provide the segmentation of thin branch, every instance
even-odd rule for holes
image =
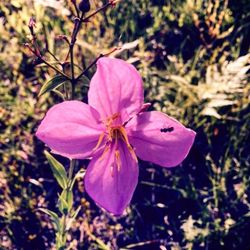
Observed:
[[[80,16],[78,8],[75,1],[72,1],[77,14],[78,19]]]
[[[49,67],[51,68],[59,74],[60,74],[69,80],[72,78],[69,77],[61,71],[45,60],[43,58],[40,54],[36,54],[38,53],[32,49],[29,44],[25,44],[26,48],[27,46],[31,52],[39,59],[45,64]]]
[[[80,21],[83,17],[84,13],[82,13],[80,19],[75,19],[75,23],[73,32],[72,33],[71,41],[70,43],[69,50],[71,65],[71,85],[72,87],[71,98],[74,99],[75,91],[75,86],[76,80],[75,82],[74,67],[74,46],[76,41],[77,35],[80,29],[81,23]]]
[[[110,6],[114,6],[118,1],[119,0],[110,0],[107,4],[103,5],[103,6],[92,13],[88,16],[84,18],[84,12],[82,12],[80,18],[76,18],[74,28],[72,34],[71,41],[69,45],[69,51],[66,58],[68,58],[68,56],[70,56],[71,66],[71,80],[70,78],[72,88],[71,97],[73,100],[75,93],[75,85],[78,79],[84,74],[96,63],[99,58],[103,56],[104,55],[101,55],[97,58],[95,60],[80,76],[75,79],[74,70],[74,46],[76,42],[78,33],[79,33],[82,23],[87,22],[88,22],[89,19],[98,13],[104,10]]]
[[[78,81],[81,77],[87,73],[87,71],[95,65],[99,59],[105,56],[107,56],[114,52],[115,51],[119,50],[120,48],[118,47],[113,48],[110,52],[109,52],[105,54],[102,54],[102,53],[89,65],[87,67],[78,77],[77,76],[75,80]]]
[[[103,54],[100,54],[91,64],[87,66],[87,67],[76,79],[77,82],[82,76],[86,74],[89,69],[93,67],[100,58],[104,56]]]
[[[110,6],[113,6],[119,1],[115,0],[110,0],[110,1],[95,11],[86,17],[82,19],[81,18],[81,22],[86,22],[92,17],[98,13],[104,10]]]
[[[70,47],[66,57],[66,61],[69,56],[71,52],[70,53],[71,47],[74,47],[78,33],[81,27],[82,23],[87,22],[88,22],[89,19],[98,13],[104,10],[110,6],[114,6],[118,1],[119,0],[110,0],[110,1],[95,11],[86,17],[84,18],[83,19],[84,13],[82,13],[80,18],[76,18],[75,21],[75,26],[73,31],[72,34],[71,43],[70,41],[69,47]]]
[[[61,64],[62,64],[58,58],[48,49],[47,50],[47,51],[55,60]]]

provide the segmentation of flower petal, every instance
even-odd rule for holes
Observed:
[[[126,146],[123,142],[118,142],[117,148],[113,142],[110,146],[109,151],[104,152],[100,150],[93,158],[88,166],[87,171],[85,177],[85,187],[87,192],[94,201],[99,205],[115,215],[121,215],[129,203],[131,199],[136,186],[138,181],[138,166],[136,161],[132,157],[129,151]],[[120,161],[117,162],[117,150],[119,150],[119,155]]]
[[[142,80],[139,73],[134,66],[122,60],[112,58],[104,57],[99,59],[97,63],[97,70],[92,79],[90,84],[90,88],[88,94],[88,103],[97,110],[100,114],[102,119],[110,117],[116,113],[121,113],[121,115],[127,114],[129,117],[122,117],[123,122],[134,114],[136,114],[141,108],[143,104],[143,85]]]
[[[103,124],[99,122],[99,114],[93,108],[86,104],[82,102],[78,101],[66,101],[52,107],[47,113],[45,117],[38,128],[36,136],[50,147],[53,151],[53,152],[69,158],[77,159],[81,159],[90,156],[92,152],[98,141],[99,136],[104,130]]]
[[[181,123],[163,113],[155,111],[150,112],[146,112],[139,115],[133,119],[128,123],[126,128],[127,130],[130,143],[135,147],[135,151],[139,158],[146,161],[150,161],[156,164],[166,167],[173,167],[181,163],[185,158],[187,156],[192,145],[193,144],[196,133],[190,129],[185,128]]]

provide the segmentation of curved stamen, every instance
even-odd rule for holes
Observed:
[[[93,153],[99,148],[102,143],[105,136],[105,135],[104,131],[103,133],[100,134],[102,135],[100,135],[97,143],[93,150]]]
[[[131,155],[133,159],[137,162],[138,162],[137,157],[131,145],[130,145],[126,131],[127,130],[123,127],[120,127],[119,129],[121,133],[122,139],[125,143],[128,148]]]
[[[120,171],[121,167],[121,163],[120,152],[117,148],[117,150],[115,150],[115,162],[117,166],[118,171]]]

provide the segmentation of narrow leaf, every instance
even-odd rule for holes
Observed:
[[[72,214],[72,219],[75,219],[80,211],[81,210],[81,206],[79,206]]]
[[[68,221],[67,225],[66,226],[66,230],[69,230],[71,228],[72,224],[77,216],[81,209],[81,206],[80,206],[73,212],[72,216]]]
[[[55,77],[51,79],[46,83],[43,85],[40,91],[38,96],[40,97],[42,95],[60,86],[65,82],[67,81],[67,78],[64,76],[60,75],[56,75]]]
[[[48,209],[43,208],[39,208],[37,209],[44,213],[50,216],[52,220],[56,226],[56,227],[59,232],[60,228],[60,221],[58,215],[54,212]]]
[[[71,190],[65,189],[64,189],[61,194],[59,198],[59,208],[60,212],[64,214],[71,210],[71,209],[73,205],[73,192]]]
[[[55,89],[54,89],[51,91],[57,94],[57,95],[63,99],[63,101],[65,101],[65,97],[64,97],[63,93]]]
[[[80,169],[76,174],[73,179],[70,186],[70,190],[72,190],[75,182],[77,178],[82,178],[83,179],[85,175],[86,170],[84,169]]]
[[[45,155],[51,167],[53,174],[56,179],[58,183],[63,189],[67,188],[67,174],[62,164],[55,159],[48,151],[45,151]]]

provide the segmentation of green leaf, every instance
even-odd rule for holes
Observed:
[[[59,231],[58,233],[57,231],[56,236],[56,249],[61,249],[59,248],[63,245],[62,236]]]
[[[48,209],[43,208],[39,208],[37,209],[44,213],[50,216],[52,220],[56,226],[58,232],[60,229],[60,221],[58,215],[54,212]]]
[[[68,222],[66,226],[66,230],[69,230],[71,227],[73,222],[77,216],[81,209],[81,206],[80,206],[72,213],[72,217],[68,220]]]
[[[75,219],[76,218],[81,209],[81,206],[80,206],[72,213],[72,217],[70,218]]]
[[[88,235],[91,239],[92,240],[96,242],[98,246],[98,249],[106,250],[110,250],[110,247],[105,244],[102,240],[97,237],[89,231],[88,234]]]
[[[66,214],[69,210],[70,211],[73,205],[73,192],[71,190],[65,189],[64,189],[61,194],[59,198],[59,209],[62,214]]]
[[[63,93],[55,89],[54,89],[51,91],[57,94],[57,95],[63,99],[64,102],[65,100],[65,98]]]
[[[55,159],[48,151],[45,151],[45,155],[51,167],[53,174],[57,181],[60,186],[64,189],[68,188],[67,187],[67,174],[62,164]]]
[[[75,182],[77,178],[81,177],[83,179],[85,175],[86,170],[84,169],[80,169],[76,174],[73,179],[70,185],[70,190],[72,190]]]
[[[56,75],[55,77],[51,79],[46,83],[43,85],[38,95],[39,97],[44,94],[60,86],[65,82],[68,80],[65,76],[60,75]]]

